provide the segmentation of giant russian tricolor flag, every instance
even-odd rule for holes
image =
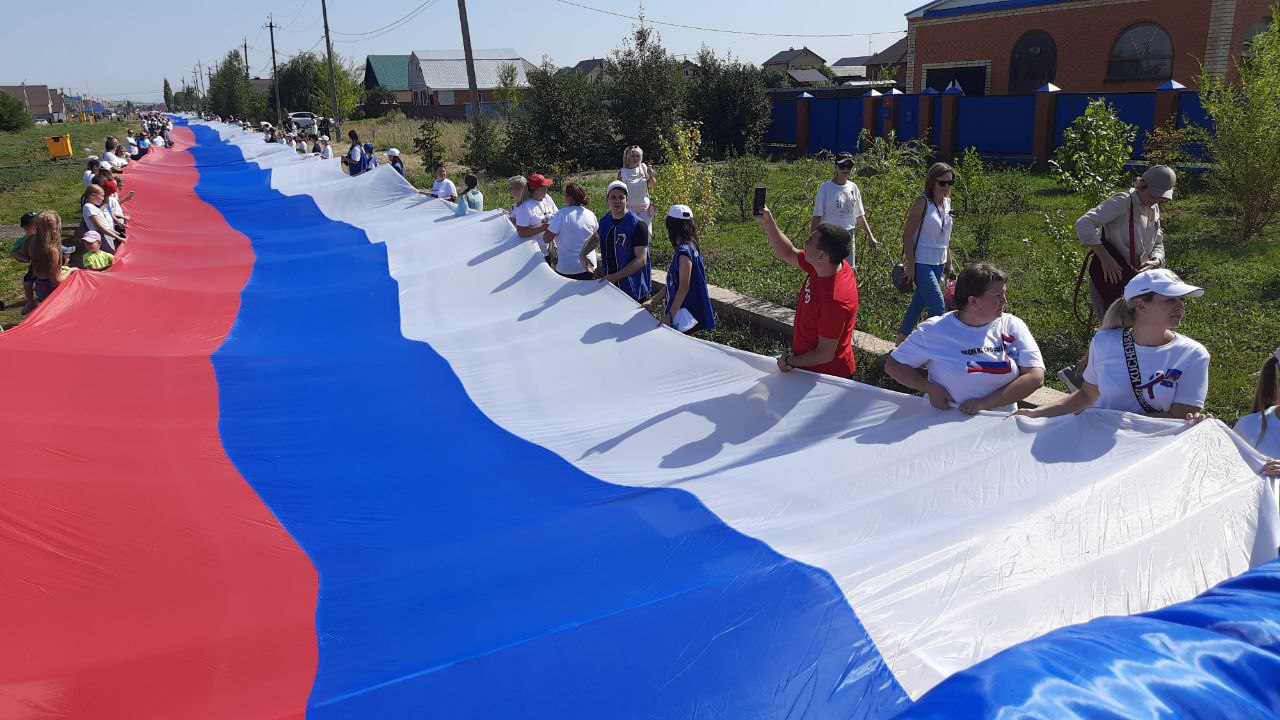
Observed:
[[[1280,712],[1280,575],[1275,494],[1256,471],[1263,460],[1217,421],[1192,426],[1101,410],[1049,421],[937,412],[921,399],[804,372],[779,375],[770,359],[686,337],[658,323],[612,286],[558,277],[498,211],[456,218],[446,202],[424,198],[389,167],[350,179],[335,162],[301,156],[231,126],[179,122],[176,149],[151,153],[127,178],[137,195],[129,241],[108,273],[79,272],[19,328],[0,334],[0,372],[9,406],[0,435],[0,718],[862,718],[1024,715],[1258,717]]]

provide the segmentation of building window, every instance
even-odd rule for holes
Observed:
[[[987,66],[963,66],[961,67],[925,68],[925,86],[943,92],[953,87],[959,87],[966,96],[986,95]]]
[[[1044,85],[1055,80],[1057,53],[1056,44],[1049,32],[1033,30],[1022,35],[1014,47],[1011,57],[1009,94],[1031,94]]]
[[[1169,36],[1160,26],[1150,23],[1132,26],[1124,32],[1113,46],[1108,63],[1107,80],[1144,80],[1167,79],[1172,77],[1173,49]]]
[[[1246,36],[1246,39],[1243,44],[1243,50],[1242,55],[1245,57],[1252,57],[1253,53],[1253,42],[1255,38],[1268,30],[1272,21],[1270,17],[1266,17],[1259,20],[1251,26]]]

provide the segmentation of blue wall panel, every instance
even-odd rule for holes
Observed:
[[[904,95],[899,97],[898,106],[897,136],[899,141],[906,141],[915,139],[919,136],[920,120],[919,116],[920,100],[919,95]]]
[[[836,99],[820,98],[809,99],[809,152],[814,153],[824,150],[833,150],[837,147],[838,108]]]
[[[863,98],[846,98],[838,100],[839,126],[837,146],[834,150],[838,151],[858,152],[858,138],[863,128]]]
[[[1063,132],[1076,118],[1083,114],[1088,101],[1096,97],[1103,97],[1114,106],[1119,118],[1139,128],[1134,144],[1134,155],[1140,155],[1143,151],[1146,136],[1154,127],[1155,93],[1118,93],[1108,94],[1060,93],[1057,98],[1053,148],[1061,146]]]
[[[1012,96],[963,96],[959,98],[956,148],[958,152],[973,146],[983,155],[1030,155],[1033,151],[1035,96],[1027,95]]]
[[[772,104],[772,122],[765,136],[765,142],[773,143],[796,144],[796,100],[774,100]]]

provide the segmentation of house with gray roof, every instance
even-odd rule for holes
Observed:
[[[414,51],[410,56],[408,66],[408,87],[411,94],[411,107],[415,117],[433,116],[449,119],[463,119],[468,116],[471,99],[465,57],[462,49]],[[500,86],[499,73],[504,66],[514,66],[516,73],[516,86],[528,88],[527,72],[536,67],[518,55],[514,49],[473,49],[473,58],[477,86],[482,111],[492,104],[494,90]]]
[[[788,70],[826,64],[825,59],[805,47],[799,49],[791,48],[785,51],[780,51],[763,63],[764,68],[776,68],[784,72]]]
[[[24,83],[16,86],[0,86],[0,91],[13,96],[22,101],[28,112],[35,118],[52,122],[65,119],[65,113],[60,117],[55,115],[53,98],[48,85],[28,85]]]

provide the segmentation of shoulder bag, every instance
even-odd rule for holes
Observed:
[[[913,292],[914,288],[914,282],[906,276],[904,261],[899,261],[892,270],[892,281],[896,289],[903,294],[908,294]],[[926,197],[926,207],[918,226],[913,249],[918,249],[920,235],[927,210],[928,198]]]
[[[1123,295],[1125,285],[1138,273],[1138,259],[1136,252],[1133,199],[1131,196],[1129,207],[1129,255],[1127,259],[1107,241],[1105,230],[1103,230],[1101,246],[1120,266],[1121,276],[1118,282],[1110,282],[1106,277],[1099,259],[1093,252],[1086,250],[1086,257],[1080,269],[1073,293],[1073,313],[1079,322],[1088,325],[1089,321],[1081,317],[1079,310],[1080,295],[1086,273],[1091,283],[1098,291],[1104,307],[1095,310],[1099,316],[1103,315],[1112,303]]]

